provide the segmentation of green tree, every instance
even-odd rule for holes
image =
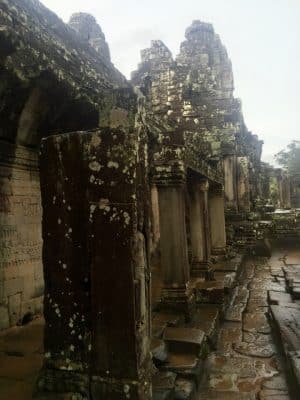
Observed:
[[[286,149],[282,150],[278,153],[275,156],[276,161],[285,169],[286,169],[289,175],[292,176],[300,174],[300,141],[296,140],[294,140],[288,145]]]

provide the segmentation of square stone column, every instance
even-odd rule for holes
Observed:
[[[161,260],[163,276],[162,305],[176,309],[188,312],[189,306],[191,299],[191,292],[189,286],[190,279],[188,257],[186,230],[185,211],[185,201],[184,186],[181,184],[173,184],[170,182],[167,184],[157,184],[158,189],[159,207],[160,233],[160,242]]]
[[[238,181],[237,187],[238,199],[238,208],[239,212],[249,212],[251,207],[250,200],[250,193],[249,170],[249,161],[248,157],[238,157],[237,159],[238,171],[237,177]]]
[[[234,155],[226,155],[223,161],[224,177],[224,184],[225,206],[226,210],[238,212],[237,193],[237,157]]]
[[[137,134],[129,134],[117,129],[104,129],[87,133],[81,132],[50,137],[43,140],[41,150],[41,179],[43,214],[43,259],[45,275],[45,363],[37,383],[37,397],[42,399],[46,392],[54,399],[63,398],[122,400],[151,400],[150,314],[149,267],[146,247],[147,223],[147,199],[148,193],[145,160],[146,149]],[[140,142],[140,149],[135,144]]]
[[[200,264],[201,268],[199,272],[201,277],[204,275],[207,280],[213,279],[213,274],[211,266],[211,232],[209,212],[209,200],[208,193],[210,184],[207,179],[200,182],[198,187],[200,192],[200,208],[203,216],[204,226],[205,250],[205,258],[203,261],[202,265]]]
[[[211,186],[209,193],[209,206],[210,222],[211,238],[212,254],[215,255],[226,254],[226,237],[225,222],[224,199],[224,192],[222,186],[218,186]]]
[[[207,219],[207,189],[208,191],[207,181],[204,183],[200,183],[195,180],[191,182],[189,189],[190,203],[190,228],[192,252],[192,258],[191,275],[195,277],[207,277],[210,270],[210,249],[209,226],[209,222]]]

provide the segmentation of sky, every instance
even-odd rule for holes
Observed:
[[[140,50],[149,47],[151,40],[160,39],[169,47],[175,57],[179,51],[180,44],[184,39],[185,29],[196,19],[212,23],[226,48],[232,61],[235,84],[235,96],[242,99],[244,117],[248,129],[259,136],[264,142],[263,161],[274,163],[273,155],[282,149],[292,140],[300,140],[300,0],[105,0],[43,0],[41,1],[67,23],[73,12],[88,12],[94,15],[103,30],[110,48],[112,62],[128,79],[140,60]]]

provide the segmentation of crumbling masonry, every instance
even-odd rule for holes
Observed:
[[[231,289],[245,251],[267,251],[266,235],[273,221],[259,222],[274,206],[291,207],[291,187],[287,176],[260,161],[263,143],[245,125],[240,100],[233,96],[234,87],[231,63],[224,46],[211,25],[197,20],[188,28],[178,56],[174,59],[169,49],[160,40],[152,41],[150,48],[141,52],[142,60],[129,83],[113,66],[104,34],[92,16],[80,13],[72,16],[68,26],[36,0],[0,0],[0,69],[1,73],[0,128],[0,330],[14,325],[30,315],[41,313],[44,303],[45,329],[45,362],[36,386],[36,397],[42,399],[164,399],[185,388],[191,394],[197,386],[204,357],[215,338],[201,326],[202,305],[206,303],[216,303],[216,313],[222,315],[230,298]],[[191,356],[187,365],[177,360],[176,346],[180,342]],[[159,350],[168,343],[169,355],[164,358]]]

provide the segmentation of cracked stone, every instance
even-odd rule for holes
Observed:
[[[271,329],[266,316],[264,313],[245,313],[243,319],[243,331],[250,332],[256,332],[265,334],[269,334],[271,333]]]
[[[240,354],[252,357],[268,358],[272,357],[275,353],[275,349],[273,345],[269,344],[263,345],[255,343],[251,343],[241,342],[243,343],[235,344],[233,346],[234,350]]]

